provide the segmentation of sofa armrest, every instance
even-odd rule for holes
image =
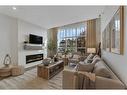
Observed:
[[[76,87],[76,76],[75,75],[76,71],[72,70],[66,70],[68,69],[64,70],[63,71],[63,75],[62,88],[65,89],[75,89]]]
[[[95,84],[95,88],[98,89],[125,89],[125,87],[123,83],[119,80],[111,79],[103,77],[97,76],[96,75]]]

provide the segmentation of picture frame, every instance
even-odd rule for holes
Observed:
[[[110,27],[111,27],[110,31],[111,35],[110,36],[111,40],[110,38],[111,42],[110,40],[111,44],[111,52],[114,53],[119,54],[123,54],[123,43],[124,39],[123,41],[124,37],[123,31],[124,33],[123,28],[123,20],[124,22],[123,18],[124,19],[123,17],[124,13],[123,15],[124,10],[122,6],[121,6],[114,15],[110,23]]]
[[[102,49],[106,51],[111,52],[113,53],[122,55],[124,51],[124,7],[122,6],[120,6],[114,15],[111,20],[102,33]]]

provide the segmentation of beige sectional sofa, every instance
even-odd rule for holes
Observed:
[[[87,89],[123,89],[127,88],[125,86],[112,71],[101,58],[98,57],[100,56],[94,56],[94,58],[93,58],[91,63],[89,63],[92,67],[93,66],[92,70],[91,67],[86,66],[86,64],[88,65],[88,63],[87,63],[90,58],[88,58],[81,62],[80,61],[78,66],[77,64],[77,67],[72,70],[66,69],[63,71],[63,89],[82,89],[77,86],[80,86],[78,85],[79,81],[78,75],[79,73],[77,72],[81,72],[87,74],[94,75],[95,77],[93,78],[95,78],[93,82],[92,80],[92,84],[95,86],[93,87],[92,88],[90,84],[89,87],[84,87]],[[88,76],[87,80],[89,78]],[[85,79],[84,81],[86,81]],[[83,89],[85,88],[81,88]]]

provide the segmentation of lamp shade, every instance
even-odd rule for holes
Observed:
[[[96,53],[96,48],[87,48],[87,53]]]

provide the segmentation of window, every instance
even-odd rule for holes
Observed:
[[[85,46],[86,32],[86,22],[84,22],[82,23],[68,25],[61,27],[58,28],[57,41],[57,45],[59,53],[60,52],[65,52],[66,49],[67,51],[71,52],[84,50],[85,52]]]

